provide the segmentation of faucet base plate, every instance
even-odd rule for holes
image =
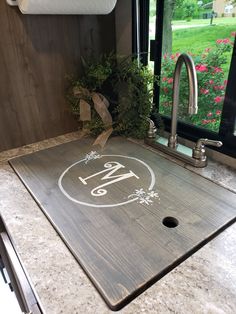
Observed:
[[[168,146],[168,139],[165,138],[160,136],[158,136],[154,139],[148,139],[150,138],[145,139],[145,143],[167,154],[193,166],[199,168],[205,167],[207,164],[207,159],[202,160],[193,158],[192,155],[192,149],[181,144],[177,144],[176,148],[172,148]]]

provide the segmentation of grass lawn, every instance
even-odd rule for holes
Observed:
[[[229,38],[232,32],[236,32],[236,18],[226,17],[228,18],[214,18],[212,27],[209,19],[194,19],[187,23],[185,20],[172,21],[173,29],[173,53],[179,52],[181,53],[186,52],[190,52],[194,54],[202,54],[206,48],[215,47],[216,39],[222,39]],[[150,39],[155,39],[155,15],[150,20]],[[228,76],[228,72],[231,59],[231,52],[229,52],[227,56],[228,62],[223,67],[226,77]],[[182,27],[177,29],[177,26]]]
[[[173,53],[179,52],[183,53],[184,52],[190,52],[199,55],[203,53],[206,48],[215,47],[216,40],[219,39],[229,38],[232,32],[236,32],[236,18],[235,21],[235,25],[222,25],[210,26],[198,27],[174,30],[173,33]],[[225,73],[225,78],[227,78],[231,59],[232,51],[227,54],[227,64],[224,64],[222,67]]]
[[[200,54],[207,48],[214,47],[217,39],[229,38],[231,33],[236,30],[236,19],[235,21],[235,25],[221,25],[189,28],[183,29],[173,30],[173,52],[182,51],[180,52],[185,52],[189,51],[193,53]]]

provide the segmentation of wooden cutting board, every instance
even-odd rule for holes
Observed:
[[[202,246],[223,229],[236,220],[236,195],[229,191],[124,138],[112,138],[108,142],[104,150],[94,147],[91,139],[82,139],[10,160],[11,165],[91,280],[109,307],[115,311],[121,308]]]

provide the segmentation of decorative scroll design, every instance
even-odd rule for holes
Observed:
[[[153,199],[158,199],[159,202],[160,200],[160,198],[158,192],[152,190],[148,192],[144,191],[144,189],[142,188],[140,189],[136,189],[134,193],[128,196],[128,198],[137,198],[137,202],[141,204],[144,204],[149,205],[153,203]]]
[[[99,154],[95,151],[91,151],[90,153],[86,154],[85,158],[84,162],[85,160],[85,164],[88,164],[89,161],[101,158],[101,155]]]

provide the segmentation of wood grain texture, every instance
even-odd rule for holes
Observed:
[[[107,16],[52,16],[22,15],[17,7],[11,7],[4,1],[0,1],[0,71],[0,151],[56,136],[76,129],[76,122],[69,112],[65,97],[65,92],[67,83],[66,76],[81,73],[81,55],[85,58],[93,51],[94,55],[115,50],[114,13]]]
[[[91,139],[85,139],[65,144],[29,155],[10,160],[10,163],[52,224],[65,242],[111,309],[118,310],[206,243],[219,232],[236,220],[236,195],[229,191],[141,147],[122,138],[111,138],[103,151],[97,150],[102,157],[86,163],[84,159],[89,152],[95,150]],[[91,192],[95,186],[108,181],[101,179],[104,174],[87,179],[91,175],[105,169],[104,164],[109,161],[117,161],[125,165],[126,169],[120,169],[115,175],[132,171],[140,178],[132,177],[107,186],[107,194],[101,197],[94,197]],[[154,172],[156,180],[153,190],[159,192],[160,202],[153,198],[153,204],[141,203],[137,200],[125,205],[110,207],[103,207],[104,203],[109,204],[127,200],[132,190],[150,187],[150,173],[144,164],[140,163],[137,158],[147,164]],[[77,200],[98,205],[97,207],[88,206],[72,201],[65,196],[59,188],[58,181],[62,173],[73,164],[76,164],[63,175],[62,185],[70,195]],[[174,217],[178,220],[179,224],[176,228],[169,228],[163,225],[163,219],[169,216]],[[79,177],[87,180],[87,185],[83,185]],[[119,157],[120,153],[130,158]]]

